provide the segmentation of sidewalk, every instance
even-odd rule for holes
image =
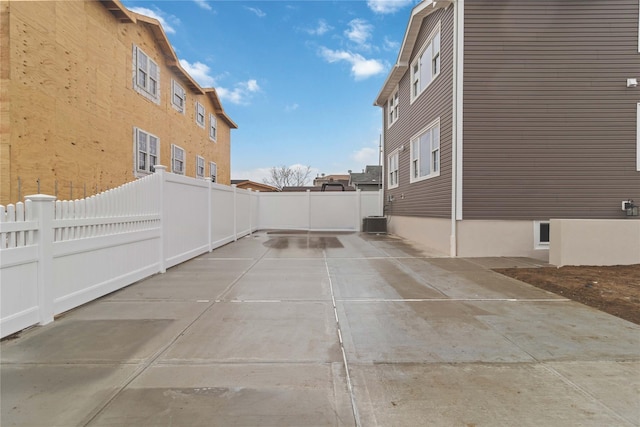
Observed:
[[[0,426],[531,426],[640,426],[640,327],[493,272],[489,268],[537,265],[536,260],[507,258],[453,259],[422,251],[397,238],[364,234],[259,232],[65,314],[51,324],[25,331],[18,338],[0,343]]]

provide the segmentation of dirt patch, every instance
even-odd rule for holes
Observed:
[[[536,268],[518,268],[496,269],[494,271],[527,283],[592,307],[640,325],[640,264],[627,266],[567,266],[559,268],[552,267]]]

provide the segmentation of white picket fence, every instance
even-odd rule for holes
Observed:
[[[35,324],[46,324],[53,321],[54,316],[157,273],[164,273],[166,269],[261,229],[333,231],[359,231],[364,217],[381,215],[381,192],[273,193],[259,193],[168,173],[165,167],[158,166],[154,174],[89,198],[75,201],[55,201],[55,197],[46,195],[27,196],[25,203],[0,207],[0,338]]]

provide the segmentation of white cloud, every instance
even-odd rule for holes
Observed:
[[[237,180],[249,180],[260,183],[263,183],[263,180],[270,177],[270,167],[264,168],[257,168],[252,170],[238,171],[232,170],[232,179]]]
[[[212,10],[212,7],[208,4],[206,0],[193,0],[197,5],[206,10]]]
[[[349,29],[345,31],[345,35],[353,42],[359,45],[365,45],[367,41],[371,36],[373,26],[363,19],[354,19],[348,23]]]
[[[379,160],[378,148],[368,147],[364,147],[359,150],[354,152],[352,156],[353,160],[365,166],[368,165],[377,165]]]
[[[415,2],[412,0],[367,0],[367,4],[370,9],[374,12],[380,14],[387,14],[394,13],[399,10]]]
[[[261,9],[253,7],[244,6],[245,9],[253,13],[257,16],[261,18],[266,16],[266,13],[261,10]]]
[[[165,18],[166,14],[159,10],[155,11],[147,8],[141,7],[132,7],[127,9],[131,11],[158,20],[162,26],[165,32],[171,34],[175,34],[176,32],[174,28],[170,25]],[[177,18],[173,18],[172,20],[177,21]]]
[[[286,106],[285,107],[285,112],[291,112],[296,110],[299,108],[299,104],[295,103],[291,104],[290,104]]]
[[[391,40],[387,37],[385,37],[383,43],[383,49],[386,51],[398,51],[400,47],[400,43]]]
[[[254,79],[247,80],[249,81],[237,83],[233,89],[221,87],[215,88],[222,101],[223,100],[228,101],[234,104],[243,105],[247,105],[249,102],[253,94],[258,92],[261,90],[256,80]]]
[[[189,62],[181,58],[179,61],[183,69],[192,77],[203,87],[212,87],[215,85],[215,81],[214,77],[210,75],[210,69],[207,65],[200,62],[189,63]]]
[[[332,63],[340,61],[345,61],[351,64],[351,70],[352,74],[356,80],[366,79],[367,78],[384,72],[384,66],[379,60],[373,59],[367,59],[359,54],[346,51],[335,51],[322,46],[320,49],[320,54],[327,62]]]
[[[314,28],[312,29],[308,29],[304,30],[309,34],[312,35],[316,35],[320,36],[325,34],[333,29],[325,20],[321,19],[318,21],[318,25]]]

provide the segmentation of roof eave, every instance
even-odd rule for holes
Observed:
[[[115,16],[118,21],[122,23],[135,23],[136,19],[134,15],[118,0],[100,0],[104,7]]]
[[[233,129],[237,129],[238,125],[228,116],[223,107],[215,88],[205,88],[204,91],[209,97],[213,104],[217,115],[218,115],[226,122],[229,127]]]
[[[445,8],[452,4],[453,0],[424,0],[413,8],[411,14],[399,53],[398,58],[387,78],[373,105],[382,107],[405,73],[409,66],[409,60],[415,46],[423,20],[428,16],[440,9]]]

